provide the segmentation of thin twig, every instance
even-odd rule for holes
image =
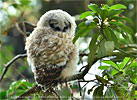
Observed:
[[[78,83],[80,94],[81,97],[82,95],[81,90],[81,86],[79,81]]]
[[[126,51],[123,50],[119,48],[115,47],[117,50],[126,55],[132,57],[136,58],[137,56],[131,54],[126,52]]]
[[[127,66],[128,65],[129,66],[133,63],[134,59],[135,58],[131,58],[131,60],[129,60],[123,68],[123,71]],[[129,64],[129,62],[130,62],[130,63]]]
[[[97,79],[92,79],[94,80],[81,80],[83,81],[79,80],[79,82],[93,82]]]
[[[18,31],[26,38],[26,36],[27,38],[26,33],[23,32],[19,26],[17,22],[16,21],[15,25]]]
[[[89,82],[85,83],[83,87],[81,88],[83,89]]]
[[[136,48],[137,50],[137,44],[127,44],[129,45],[125,45],[125,47],[130,48]]]
[[[88,56],[88,54],[87,53],[83,53],[83,52],[78,55],[82,57],[84,56]]]
[[[71,100],[74,100],[73,93],[72,89],[70,88],[71,84],[69,87],[70,92]]]
[[[41,91],[41,87],[37,85],[34,86],[30,89],[22,94],[18,97],[17,96],[16,100],[20,100],[27,97],[28,96],[29,96],[34,93],[40,92]]]
[[[24,37],[25,42],[26,40],[26,36],[27,38],[26,31],[26,27],[24,21],[24,12],[23,13],[22,11],[21,20],[23,31],[24,35],[23,33]]]
[[[23,28],[23,32],[26,33],[26,27],[24,21],[24,12],[22,12],[22,15],[21,20]],[[25,33],[25,35],[26,35],[26,34]]]
[[[85,100],[85,96],[86,88],[85,89],[84,87],[83,92],[82,100]]]
[[[78,71],[80,72],[88,65],[84,66]]]
[[[27,54],[20,54],[16,56],[5,65],[4,64],[5,67],[2,74],[0,78],[0,82],[1,82],[8,69],[10,65],[18,59],[21,58],[27,57]]]
[[[21,77],[27,81],[29,80],[19,71],[14,67],[13,68]]]
[[[58,98],[58,100],[62,100],[61,99],[58,93],[54,90],[52,90],[53,94],[54,92],[55,94]]]
[[[103,28],[103,21],[101,21],[100,30],[100,32],[106,40],[108,40],[104,33]]]

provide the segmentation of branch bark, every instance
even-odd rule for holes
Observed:
[[[71,81],[80,80],[80,79],[84,80],[84,77],[88,72],[93,64],[94,64],[100,59],[102,58],[95,58],[94,61],[93,61],[91,66],[87,65],[86,65],[85,69],[81,72],[70,77],[68,77],[64,79],[59,79],[59,83],[61,83],[59,84]],[[37,85],[33,87],[18,97],[16,100],[19,100],[24,97],[29,96],[34,93],[39,92],[42,90],[38,85]]]
[[[27,57],[27,54],[20,54],[16,56],[5,65],[4,64],[5,67],[2,74],[0,78],[0,82],[1,82],[4,76],[8,70],[8,68],[9,68],[12,63],[13,65],[13,61],[14,63],[17,59]]]
[[[90,67],[89,65],[84,66],[83,70],[84,68],[84,70],[79,73],[74,75],[70,77],[68,77],[64,79],[59,79],[59,83],[63,83],[71,81],[80,80],[84,80],[84,77],[88,72],[92,66],[93,65],[99,60],[105,57],[97,58],[97,55],[95,55],[95,57]],[[8,70],[9,66],[14,63],[17,59],[27,57],[27,54],[20,54],[16,56],[10,61],[6,64],[2,74],[0,78],[0,82],[1,82],[4,76]],[[16,99],[16,100],[20,100],[22,97],[22,99],[27,96],[31,96],[29,95],[33,94],[37,92],[40,92],[42,90],[40,86],[36,85],[30,89],[29,90],[25,92]],[[118,53],[119,55],[119,52],[114,52],[114,54],[110,56],[117,56]],[[80,56],[88,56],[88,54],[82,53],[84,54],[80,54]],[[104,56],[107,57],[111,57],[109,56]]]

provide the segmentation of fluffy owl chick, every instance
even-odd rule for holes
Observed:
[[[37,24],[37,26],[29,37],[27,37],[26,41],[26,45],[25,49],[27,50],[27,56],[28,56],[27,60],[32,69],[33,73],[34,73],[34,77],[38,85],[44,87],[44,89],[45,89],[56,86],[58,84],[58,80],[62,78],[65,78],[73,75],[75,72],[77,61],[78,56],[78,52],[77,45],[72,43],[72,40],[74,36],[76,25],[74,20],[67,12],[60,10],[50,10],[41,17]]]

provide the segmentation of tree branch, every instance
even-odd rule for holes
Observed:
[[[70,77],[68,77],[64,79],[59,79],[58,81],[60,84],[63,83],[67,82],[72,81],[83,79],[84,79],[84,77],[88,72],[93,64],[94,64],[100,59],[102,58],[98,58],[96,57],[92,63],[92,65],[91,66],[87,65],[86,65],[85,69],[81,72]],[[33,87],[18,97],[16,100],[21,100],[19,99],[30,95],[34,93],[39,92],[42,90],[38,85],[37,85]]]
[[[24,79],[27,81],[29,80],[17,69],[17,68],[13,66],[13,68],[15,71],[16,72]]]
[[[25,32],[22,31],[17,22],[16,21],[15,25],[18,31],[26,38],[27,37]]]
[[[17,59],[27,57],[27,54],[20,54],[16,56],[5,65],[4,64],[5,67],[2,74],[0,78],[0,82],[1,82],[4,76],[8,70],[9,67],[12,63],[13,65],[13,61],[14,63]]]
[[[91,66],[87,65],[83,68],[83,72],[82,70],[81,72],[70,77],[68,77],[64,79],[59,79],[59,83],[63,83],[71,81],[80,80],[82,80],[80,79],[84,80],[84,76],[87,74],[90,69],[92,65],[93,65],[99,60],[105,57],[97,58],[97,55],[95,55],[95,57],[91,65]],[[16,99],[17,100],[21,100],[19,99],[23,98],[27,96],[31,96],[29,95],[33,94],[37,92],[40,92],[42,90],[40,86],[36,85],[30,89],[29,90],[25,92]],[[18,59],[21,58],[27,57],[27,54],[20,54],[16,56],[10,61],[6,64],[2,75],[0,79],[0,82],[2,80],[10,65]],[[110,56],[118,56],[116,55],[120,52],[114,52],[114,54]],[[86,56],[89,54],[82,53],[84,54],[80,54],[80,56]],[[111,57],[109,56],[104,56],[107,57]]]

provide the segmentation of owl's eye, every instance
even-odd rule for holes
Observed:
[[[65,28],[64,26],[63,32],[65,32],[68,28],[68,26],[66,26]]]
[[[57,21],[52,19],[53,20],[49,20],[49,23],[50,27],[54,29],[54,30],[61,31],[61,29],[57,26],[58,22]]]
[[[60,31],[62,30],[58,27],[55,27],[55,30]]]
[[[65,21],[65,25],[66,25],[63,30],[64,33],[68,28],[71,28],[71,24],[68,20],[67,23]]]

